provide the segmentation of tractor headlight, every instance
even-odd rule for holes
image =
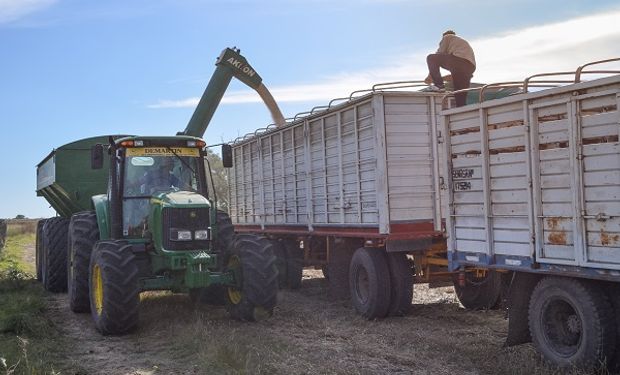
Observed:
[[[191,231],[187,230],[185,230],[171,229],[171,233],[170,240],[173,241],[191,241],[192,239],[192,235]]]
[[[209,238],[209,230],[197,230],[194,232],[194,236],[195,240],[208,240]]]

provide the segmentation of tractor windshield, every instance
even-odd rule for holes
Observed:
[[[199,167],[199,153],[194,153],[198,149],[178,148],[173,150],[158,148],[151,152],[148,148],[127,149],[124,166],[123,205],[123,235],[127,237],[143,237],[148,225],[149,201],[152,196],[162,193],[178,191],[200,191],[198,171]]]

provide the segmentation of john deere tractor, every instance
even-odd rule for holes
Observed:
[[[236,49],[225,49],[217,62],[217,68],[187,128],[175,136],[103,136],[76,141],[52,151],[37,167],[37,192],[46,198],[59,216],[39,222],[37,244],[37,275],[48,290],[56,292],[68,291],[70,308],[75,312],[90,312],[99,331],[104,334],[122,334],[137,326],[139,318],[140,292],[163,290],[189,294],[195,301],[208,300],[225,303],[231,316],[237,319],[253,321],[272,315],[278,289],[275,261],[270,242],[252,235],[236,235],[228,214],[216,209],[216,197],[209,195],[210,168],[205,166],[205,143],[201,138],[233,75],[254,88],[268,94],[256,73]],[[284,119],[272,99],[269,107],[278,123]],[[223,159],[226,164],[231,164],[230,149],[223,148]]]

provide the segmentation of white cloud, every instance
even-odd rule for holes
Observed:
[[[588,62],[620,56],[620,28],[617,23],[620,18],[620,9],[603,13],[572,19],[562,22],[506,32],[501,35],[487,37],[469,41],[476,52],[477,70],[473,80],[477,82],[503,82],[523,79],[534,74],[544,72],[575,71],[578,66]],[[391,61],[403,61],[408,62],[356,72],[342,72],[315,84],[295,85],[269,88],[277,102],[328,101],[337,97],[348,96],[352,91],[369,88],[375,83],[414,80],[421,80],[427,75],[426,55],[435,50],[437,41],[432,40],[427,50],[393,57]],[[261,101],[260,97],[250,89],[225,93],[222,104],[257,102]],[[199,97],[176,100],[162,100],[148,107],[152,108],[196,107]],[[620,70],[620,62],[612,67]],[[611,68],[609,64],[600,68]]]
[[[58,0],[0,0],[0,24],[12,22],[17,20],[29,14],[48,7]]]

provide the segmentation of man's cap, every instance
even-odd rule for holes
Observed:
[[[442,36],[451,35],[456,35],[456,33],[452,30],[449,30],[445,31],[442,35]]]

